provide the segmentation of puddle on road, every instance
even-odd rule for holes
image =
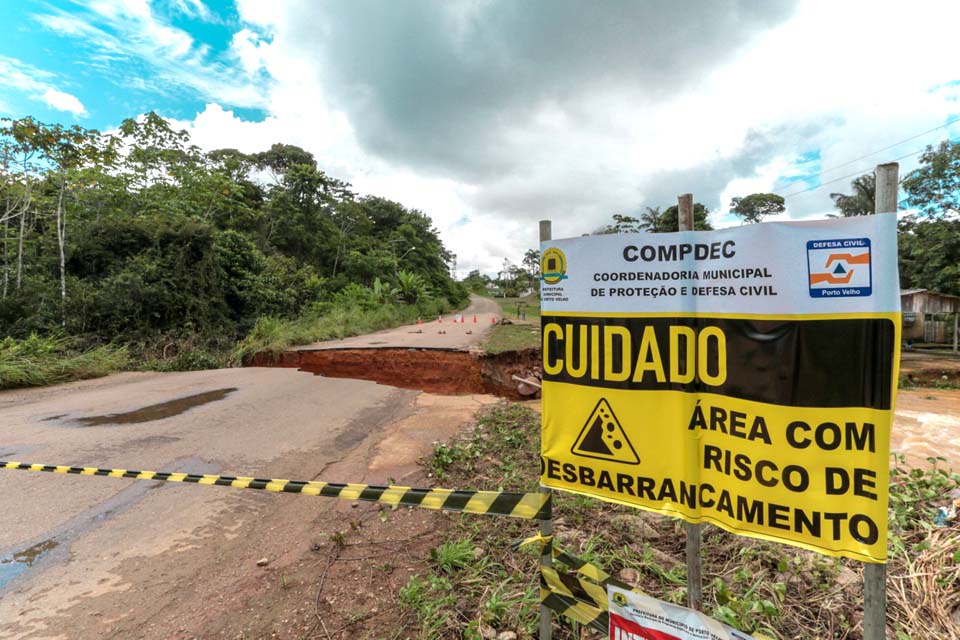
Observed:
[[[192,408],[224,399],[228,395],[238,389],[234,387],[209,391],[180,398],[173,400],[144,407],[129,412],[77,418],[76,422],[86,426],[114,425],[123,424],[136,424],[148,422],[179,415]]]
[[[55,539],[49,539],[26,549],[8,556],[0,557],[0,590],[2,590],[8,583],[28,569],[46,553],[60,545]]]

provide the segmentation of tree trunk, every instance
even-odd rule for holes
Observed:
[[[61,325],[65,328],[66,308],[66,292],[65,269],[65,242],[66,222],[63,210],[63,201],[65,186],[62,181],[58,199],[56,216],[57,234],[59,253],[60,276],[61,286]]]
[[[20,219],[18,245],[17,267],[16,274],[16,290],[19,291],[21,287],[22,279],[23,251],[23,247],[25,231],[25,225],[27,210],[23,209],[20,213]]]
[[[9,276],[9,240],[8,236],[9,224],[9,219],[5,214],[3,221],[3,276],[2,295],[0,295],[0,299],[4,299],[8,296]]]

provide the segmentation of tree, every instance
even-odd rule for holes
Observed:
[[[540,250],[529,249],[525,254],[522,263],[523,268],[525,269],[531,286],[535,291],[539,291],[541,268],[540,264],[541,260]]]
[[[650,232],[658,232],[662,213],[659,207],[651,207],[647,206],[644,213],[640,215],[638,229],[639,230]]]
[[[484,293],[486,290],[486,285],[491,281],[489,277],[482,274],[476,269],[469,272],[462,282],[463,285],[470,291],[474,293]]]
[[[875,195],[876,191],[875,178],[873,173],[860,176],[850,183],[854,194],[831,193],[830,196],[839,212],[839,217],[850,217],[875,214]],[[827,214],[831,217],[838,217],[836,214]]]
[[[945,140],[937,147],[928,146],[920,158],[921,166],[906,176],[902,183],[908,195],[910,205],[918,209],[921,216],[928,217],[939,217],[960,211],[960,143]]]
[[[760,223],[765,216],[783,213],[785,210],[784,197],[771,193],[756,193],[743,197],[734,197],[730,204],[730,212],[740,217],[746,223]]]
[[[664,210],[661,216],[657,232],[669,232],[678,231],[679,227],[678,209],[678,205],[674,205]],[[713,230],[712,226],[709,222],[707,218],[709,211],[702,203],[694,203],[694,230]]]
[[[928,219],[919,219],[915,216],[909,216],[899,223],[898,245],[901,286],[907,288],[924,288],[951,295],[960,295],[960,220]]]

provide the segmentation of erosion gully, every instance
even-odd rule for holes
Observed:
[[[245,366],[286,367],[327,377],[367,380],[396,387],[450,395],[485,393],[516,400],[529,398],[534,389],[517,383],[511,376],[540,380],[540,358],[539,349],[534,348],[497,354],[487,354],[461,350],[434,348],[385,347],[356,349],[351,348],[290,351],[276,356],[269,354],[257,354],[245,362]]]

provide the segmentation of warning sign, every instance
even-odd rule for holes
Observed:
[[[608,590],[609,616],[609,640],[759,640],[694,610],[664,602],[648,596],[610,586]]]
[[[565,279],[542,283],[543,391],[541,482],[546,486],[652,510],[694,522],[709,522],[734,532],[793,544],[829,554],[880,562],[886,559],[889,435],[895,398],[900,328],[895,215],[884,214],[857,219],[752,225],[714,232],[593,236],[543,243],[543,255],[564,256]]]
[[[629,464],[639,464],[639,459],[634,449],[606,399],[601,398],[583,427],[571,450],[574,455],[613,461]]]

